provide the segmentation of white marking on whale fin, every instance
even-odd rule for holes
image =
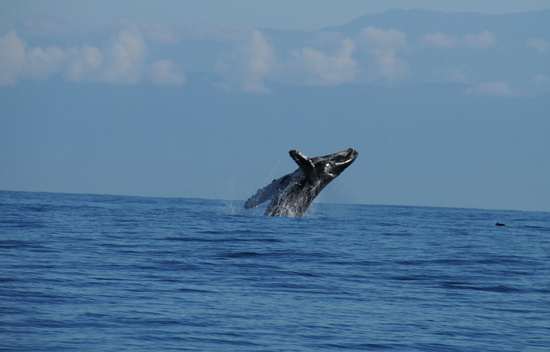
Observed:
[[[253,207],[257,207],[260,204],[272,199],[282,192],[283,188],[283,181],[288,176],[285,176],[275,180],[267,186],[263,188],[258,190],[256,194],[248,199],[245,204],[245,208],[249,209]]]
[[[309,182],[314,183],[317,178],[316,170],[313,163],[310,158],[306,156],[300,152],[296,150],[290,150],[289,153],[290,155],[304,173],[306,176]]]

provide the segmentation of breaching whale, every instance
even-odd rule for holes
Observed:
[[[247,200],[244,207],[247,209],[254,207],[269,200],[272,200],[265,211],[264,215],[271,216],[279,216],[302,217],[305,212],[313,201],[326,186],[352,164],[359,154],[354,148],[348,148],[350,149],[329,155],[310,158],[296,150],[290,150],[289,154],[298,165],[298,169],[292,173],[277,179],[267,186],[258,190],[256,194]]]

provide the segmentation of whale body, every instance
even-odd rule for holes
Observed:
[[[313,201],[325,187],[355,161],[359,153],[353,148],[349,149],[329,155],[311,158],[308,157],[296,150],[290,150],[289,154],[298,165],[300,167],[292,173],[276,179],[269,185],[257,191],[257,193],[248,199],[245,204],[245,208],[248,209],[255,207],[264,202],[271,200],[264,214],[268,216],[279,216],[302,217],[305,212]]]

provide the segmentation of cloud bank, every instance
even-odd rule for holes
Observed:
[[[467,94],[509,97],[523,95],[524,91],[511,90],[510,84],[516,86],[518,82],[507,76],[503,67],[519,66],[510,62],[503,66],[507,58],[501,54],[515,50],[542,60],[550,50],[550,42],[545,39],[527,37],[513,49],[504,37],[500,42],[489,30],[459,36],[441,32],[429,32],[410,39],[403,30],[367,26],[352,33],[344,34],[335,29],[307,34],[299,34],[232,26],[167,27],[163,25],[124,20],[105,30],[71,37],[72,41],[54,40],[69,35],[68,27],[51,20],[35,21],[19,29],[21,33],[14,30],[0,35],[0,86],[14,85],[23,80],[45,81],[54,76],[76,83],[84,82],[130,85],[145,83],[164,86],[177,86],[185,84],[188,76],[197,73],[209,77],[216,87],[253,93],[266,93],[279,84],[318,86],[336,86],[344,84],[378,84],[389,85],[434,83],[460,83],[472,85]],[[540,65],[525,75],[524,81],[532,85],[532,89],[545,89],[550,73]],[[69,47],[57,43],[70,42]]]
[[[385,30],[373,27],[367,27],[359,32],[356,37],[359,46],[373,57],[374,61],[374,72],[390,81],[396,80],[405,76],[409,73],[410,65],[405,61],[397,56],[397,52],[407,48],[407,40],[404,32],[395,30]]]
[[[27,49],[26,43],[13,31],[11,31],[0,38],[0,85],[12,85],[17,83],[20,78],[24,78],[39,80],[45,79],[54,73],[60,70],[63,62],[66,58],[67,54],[57,47],[52,46],[44,49],[38,47]]]
[[[298,84],[316,86],[331,86],[356,82],[361,69],[370,71],[373,80],[380,77],[388,81],[394,81],[407,75],[410,67],[406,61],[398,56],[399,52],[407,47],[406,37],[404,33],[396,30],[384,30],[373,27],[368,27],[352,38],[335,39],[336,36],[326,35],[324,40],[316,39],[308,46],[284,52],[279,56],[275,54],[278,48],[274,48],[264,34],[257,30],[253,30],[245,41],[236,43],[232,52],[220,55],[217,65],[216,70],[225,81],[217,85],[226,88],[238,88],[250,92],[264,92],[268,91],[265,81],[283,82],[289,84]],[[358,49],[372,58],[372,64],[364,68],[354,57]],[[321,47],[314,42],[322,43]]]
[[[451,36],[444,33],[428,33],[419,39],[419,43],[424,46],[430,47],[450,49],[459,48],[466,48],[478,50],[485,50],[495,45],[495,36],[487,31],[481,32],[483,33],[466,35],[462,37]]]
[[[296,72],[299,79],[303,84],[319,86],[336,85],[353,82],[356,75],[358,64],[352,57],[355,47],[355,43],[348,38],[341,41],[339,49],[332,55],[310,47],[306,47],[298,51],[291,52],[292,58],[287,64],[287,70],[291,72]]]
[[[266,39],[260,31],[253,30],[244,42],[239,42],[235,47],[233,52],[221,55],[219,60],[216,66],[216,70],[225,80],[217,85],[223,88],[237,88],[249,92],[266,92],[267,89],[264,83],[264,79],[269,76],[276,63],[272,47],[268,44]]]
[[[58,73],[70,82],[95,82],[111,84],[138,84],[144,80],[160,85],[179,85],[184,83],[185,76],[172,60],[158,60],[151,63],[148,60],[148,48],[142,32],[137,26],[127,26],[127,28],[120,29],[107,43],[100,47],[87,44],[79,46],[62,49],[56,46],[50,46],[45,48],[28,46],[25,40],[12,31],[0,37],[0,85],[14,85],[21,79],[44,80]],[[157,41],[168,40],[165,35],[156,33]]]

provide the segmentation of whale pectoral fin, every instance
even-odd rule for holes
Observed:
[[[281,192],[283,187],[283,183],[288,177],[288,175],[275,180],[270,184],[263,188],[258,190],[256,194],[247,200],[244,206],[247,209],[258,206],[260,204],[272,199],[276,196]]]
[[[306,156],[300,152],[296,150],[290,150],[289,153],[290,155],[307,177],[308,181],[312,183],[317,179],[316,171],[313,163],[310,158]]]

